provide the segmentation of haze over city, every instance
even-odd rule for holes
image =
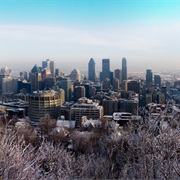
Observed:
[[[176,0],[162,0],[140,1],[124,0],[84,1],[79,0],[75,1],[70,0],[52,1],[33,1],[7,0],[5,1],[0,1],[0,66],[7,66],[11,69],[25,70],[30,70],[36,64],[40,64],[41,61],[49,58],[55,61],[58,67],[64,70],[76,68],[83,69],[87,69],[87,64],[90,58],[94,58],[97,66],[97,70],[101,70],[101,62],[103,58],[109,58],[111,61],[111,68],[113,69],[121,65],[122,56],[128,58],[128,72],[144,71],[148,68],[152,68],[155,71],[171,71],[178,70],[180,63],[180,52],[178,51],[180,46],[180,25],[179,21],[180,15],[180,2]]]

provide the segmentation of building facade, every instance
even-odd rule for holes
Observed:
[[[62,88],[65,92],[65,101],[67,102],[71,101],[72,97],[72,81],[70,79],[66,78],[60,78],[62,77],[56,79],[56,84],[54,84],[60,88]]]
[[[71,117],[72,120],[76,120],[76,127],[80,127],[81,125],[81,120],[83,116],[85,116],[89,119],[98,119],[102,118],[104,113],[103,112],[103,107],[98,105],[100,104],[96,102],[94,102],[91,100],[84,97],[82,98],[80,98],[77,103],[76,103],[72,106],[70,111]]]
[[[91,58],[88,64],[88,79],[91,81],[95,82],[96,77],[95,68],[95,63],[94,59]]]
[[[61,94],[61,92],[58,92],[51,90],[47,91],[35,91],[31,96],[30,94],[29,101],[29,105],[28,114],[30,119],[34,121],[38,121],[46,115],[48,114],[52,118],[57,119],[60,115],[60,106],[61,106],[63,102]]]
[[[108,59],[102,59],[102,72],[100,74],[100,80],[103,81],[107,78],[111,79],[110,78],[110,60]]]
[[[154,84],[159,86],[160,88],[161,86],[161,76],[159,75],[154,75]]]
[[[115,69],[114,72],[114,77],[118,79],[119,80],[119,84],[123,83],[122,82],[122,70],[118,69]]]
[[[41,90],[42,82],[42,76],[40,68],[36,65],[35,64],[31,71],[30,76],[31,88],[31,92],[39,90]]]
[[[77,102],[79,98],[84,97],[86,96],[85,89],[85,87],[83,86],[76,86],[74,89],[74,102]]]
[[[149,85],[153,83],[153,74],[151,69],[147,69],[146,72],[146,85]]]
[[[126,58],[122,58],[122,81],[127,80],[127,62]]]

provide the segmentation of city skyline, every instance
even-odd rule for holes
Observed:
[[[75,68],[80,69],[88,69],[88,62],[91,57],[96,63],[96,69],[101,71],[101,63],[102,59],[110,59],[111,63],[111,70],[117,68],[121,68],[121,58],[125,56],[128,60],[128,72],[139,71],[144,71],[149,68],[155,71],[171,71],[179,69],[180,61],[180,54],[178,50],[180,43],[180,38],[179,34],[180,26],[179,20],[180,14],[180,2],[176,1],[163,0],[155,1],[97,1],[47,1],[20,1],[16,0],[12,1],[9,0],[0,2],[0,46],[1,50],[0,57],[0,66],[7,66],[11,69],[25,70],[30,70],[36,64],[40,66],[40,62],[47,59],[55,61],[57,68],[71,70]]]

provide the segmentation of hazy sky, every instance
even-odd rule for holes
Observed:
[[[0,0],[0,67],[5,66],[14,69],[23,69],[30,70],[34,64],[41,65],[41,61],[48,58],[56,61],[57,66],[63,70],[76,68],[83,69],[87,69],[87,65],[90,58],[93,57],[97,65],[97,69],[101,67],[102,58],[110,58],[112,71],[116,68],[121,68],[121,61],[122,57],[127,57],[128,71],[145,71],[148,67],[155,71],[170,70],[180,70],[180,0]]]

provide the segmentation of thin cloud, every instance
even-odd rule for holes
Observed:
[[[47,41],[65,43],[65,44],[70,43],[74,44],[97,45],[106,45],[107,43],[104,39],[96,37],[95,37],[88,32],[76,29],[69,29],[64,27],[54,26],[44,26],[30,25],[32,26],[26,25],[0,25],[0,37],[1,39],[12,40],[34,41],[43,41],[41,42]]]

